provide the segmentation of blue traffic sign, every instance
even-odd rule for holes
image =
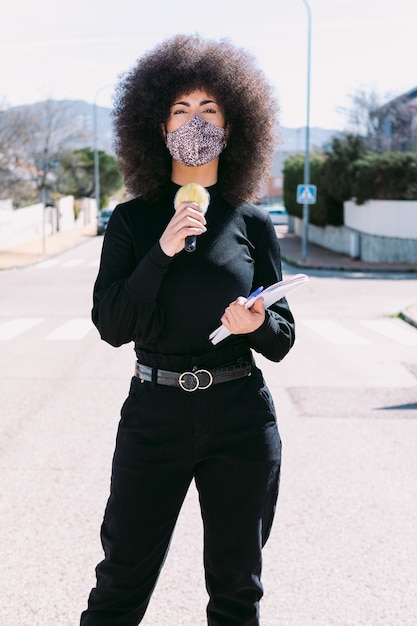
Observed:
[[[299,184],[297,187],[297,203],[302,204],[315,204],[317,199],[317,188],[315,185],[311,185]]]

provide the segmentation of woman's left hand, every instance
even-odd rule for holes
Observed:
[[[222,324],[233,334],[246,334],[256,330],[263,324],[265,317],[265,311],[263,305],[263,298],[258,298],[251,308],[247,308],[245,304],[247,300],[243,297],[239,297],[227,307],[221,319]]]

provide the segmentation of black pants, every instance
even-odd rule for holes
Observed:
[[[195,480],[199,495],[204,526],[204,564],[209,601],[207,613],[209,626],[259,626],[259,601],[263,593],[261,581],[261,550],[268,537],[274,515],[279,483],[281,446],[272,399],[259,370],[255,366],[251,376],[190,393],[176,388],[156,385],[133,378],[128,399],[123,405],[113,461],[111,488],[101,532],[105,558],[96,568],[97,586],[91,590],[87,609],[81,616],[81,626],[136,626],[143,618],[165,558],[177,518],[191,481]]]

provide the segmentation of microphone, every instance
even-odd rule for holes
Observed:
[[[189,183],[179,188],[174,199],[174,207],[176,211],[181,202],[193,202],[197,203],[204,216],[210,203],[210,193],[202,185],[195,183]],[[196,235],[186,237],[185,242],[185,250],[188,252],[193,252],[196,248]]]

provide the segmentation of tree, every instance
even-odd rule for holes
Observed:
[[[57,173],[61,155],[75,139],[79,140],[84,133],[83,129],[79,127],[73,113],[66,107],[65,103],[48,99],[30,112],[29,120],[32,130],[25,146],[26,152],[26,161],[33,165],[33,178],[40,201],[47,202],[51,191],[56,189]]]
[[[81,138],[85,136],[83,122],[66,103],[50,99],[33,105],[27,105],[10,109],[3,108],[0,114],[0,179],[3,197],[12,197],[16,203],[17,187],[27,188],[39,201],[48,202],[50,193],[56,189],[56,173],[62,153],[79,143]]]
[[[57,173],[57,192],[66,195],[72,195],[76,198],[87,197],[92,197],[94,190],[94,177],[89,166],[85,166],[84,157],[84,150],[66,151],[61,157]]]
[[[69,193],[77,197],[94,195],[94,156],[91,148],[84,148],[80,150],[80,146],[86,145],[92,134],[91,117],[85,114],[85,107],[79,107],[79,102],[55,101],[50,99],[36,104],[10,108],[0,106],[0,198],[12,198],[16,207],[37,201],[50,202],[52,193]],[[121,179],[115,158],[100,151],[99,158],[101,189],[101,204],[110,193],[121,187]]]
[[[36,200],[36,194],[31,183],[31,177],[29,171],[22,166],[21,159],[22,155],[21,146],[24,145],[28,137],[28,127],[25,121],[17,112],[9,110],[6,103],[4,101],[0,106],[0,198],[12,198],[17,206],[23,205]]]
[[[370,199],[395,200],[415,200],[417,196],[417,152],[387,151],[381,154],[367,152],[353,164],[354,174],[352,192],[352,196],[356,198],[357,204],[361,204]]]
[[[348,96],[351,102],[351,108],[340,108],[339,111],[347,117],[348,125],[347,129],[350,134],[360,136],[363,140],[365,148],[370,151],[381,152],[386,148],[386,143],[384,139],[384,130],[382,126],[378,112],[384,105],[384,104],[391,96],[387,94],[385,98],[372,89],[368,90],[362,87],[358,89],[353,93]]]
[[[361,136],[347,135],[343,137],[334,137],[330,148],[323,153],[311,155],[311,182],[318,187],[317,202],[310,207],[310,222],[318,226],[331,225],[338,226],[342,224],[344,219],[343,208],[344,201],[352,198],[357,173],[356,164],[366,154]],[[284,201],[289,214],[302,218],[302,206],[296,202],[296,193],[297,185],[303,183],[304,161],[304,155],[293,155],[286,160],[284,166]]]
[[[333,139],[330,149],[325,152],[326,159],[324,161],[320,171],[320,188],[324,188],[330,196],[334,198],[337,202],[342,203],[352,197],[352,189],[355,172],[354,167],[355,162],[365,154],[364,139],[356,135],[348,134],[343,137]]]
[[[57,171],[57,190],[61,193],[74,195],[76,197],[90,197],[94,196],[94,151],[90,148],[85,148],[66,153],[61,159],[59,167]],[[115,158],[100,150],[98,152],[99,161],[100,199],[100,206],[104,206],[110,195],[118,191],[122,185],[122,178]]]
[[[339,201],[330,194],[325,186],[321,185],[321,175],[326,159],[325,154],[312,153],[310,156],[310,177],[311,183],[316,185],[318,189],[317,202],[310,207],[310,222],[318,226],[322,226],[329,224],[337,226],[343,223],[343,203]],[[289,214],[297,217],[302,218],[302,205],[296,202],[296,195],[297,185],[303,183],[304,177],[304,156],[299,154],[289,156],[284,163],[284,200],[285,206]]]

